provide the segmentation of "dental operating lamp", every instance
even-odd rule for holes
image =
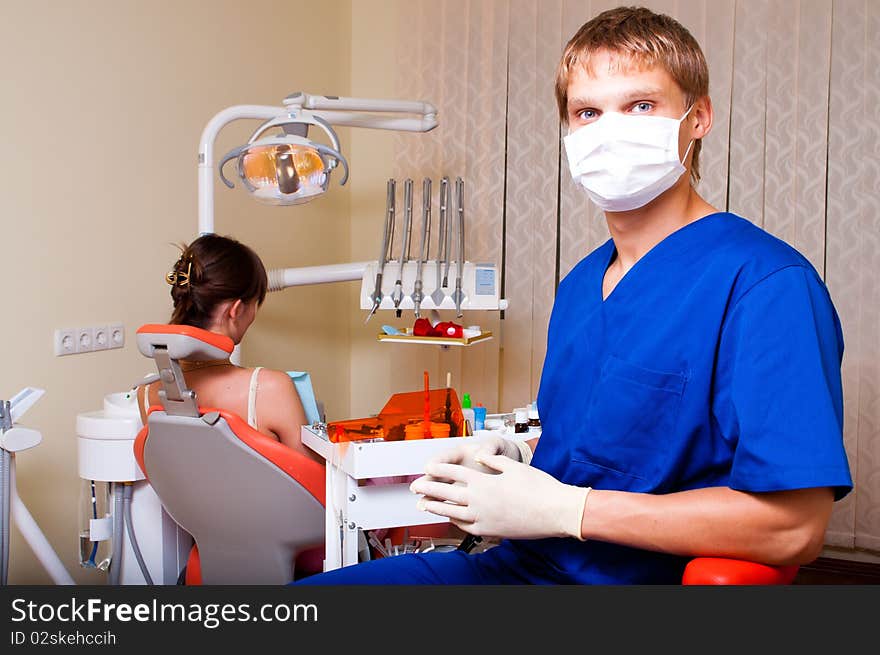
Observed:
[[[208,122],[201,136],[198,157],[198,233],[203,235],[214,231],[214,142],[221,128],[238,119],[263,120],[245,144],[232,150],[222,157],[218,166],[219,178],[230,188],[235,186],[226,173],[229,164],[244,188],[260,203],[279,206],[302,204],[318,197],[328,190],[332,173],[338,168],[343,168],[339,184],[344,185],[348,178],[348,162],[341,152],[339,140],[332,126],[339,126],[410,132],[428,132],[437,126],[436,110],[429,102],[371,99],[313,95],[297,92],[285,97],[282,106],[238,105],[220,111]],[[269,270],[269,291],[295,286],[334,282],[361,280],[369,262]],[[330,143],[322,143],[311,138],[309,132],[314,129],[321,131]]]

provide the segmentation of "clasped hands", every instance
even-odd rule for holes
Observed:
[[[413,481],[410,486],[411,491],[422,496],[417,505],[420,510],[446,517],[463,531],[483,537],[514,538],[581,537],[581,523],[585,504],[590,488],[564,484],[543,471],[521,462],[521,452],[516,443],[501,437],[493,437],[480,443],[463,445],[436,457],[426,464],[425,475]]]

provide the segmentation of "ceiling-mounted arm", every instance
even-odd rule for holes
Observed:
[[[438,125],[436,108],[428,102],[416,101],[356,98],[351,97],[311,95],[303,92],[295,92],[284,99],[284,107],[309,110],[314,114],[319,115],[332,125],[415,132],[427,132]],[[411,114],[419,117],[400,118],[380,116],[387,113]]]

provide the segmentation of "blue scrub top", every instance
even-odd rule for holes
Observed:
[[[834,487],[836,500],[849,493],[852,483],[842,437],[843,405],[840,370],[843,346],[840,323],[824,283],[809,262],[793,248],[744,219],[729,213],[711,214],[674,232],[642,257],[603,302],[602,278],[617,252],[611,239],[587,256],[561,281],[550,321],[547,352],[537,399],[543,431],[532,464],[566,483],[603,489],[661,494],[703,487],[724,486],[753,493],[812,487]],[[537,559],[577,584],[678,583],[687,559],[595,541],[545,539],[507,542],[505,546]]]

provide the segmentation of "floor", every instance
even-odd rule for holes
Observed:
[[[811,564],[802,566],[799,570],[793,584],[814,585],[873,585],[880,584],[880,564],[874,563],[824,557],[820,557]]]

